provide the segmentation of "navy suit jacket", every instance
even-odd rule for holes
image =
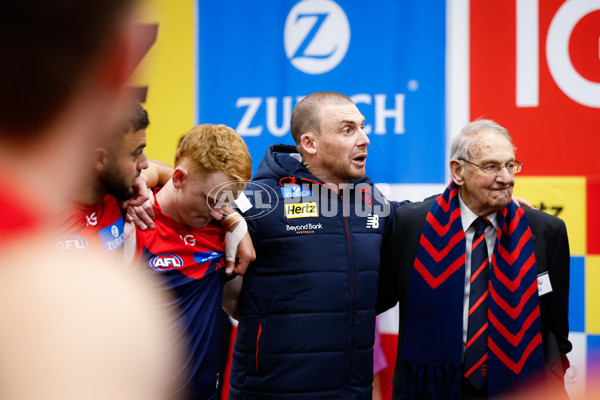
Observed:
[[[549,382],[566,395],[564,387],[564,373],[569,364],[566,354],[571,350],[572,346],[568,339],[568,303],[570,264],[570,257],[566,227],[563,221],[558,218],[534,209],[524,208],[529,221],[532,234],[538,274],[547,271],[552,285],[552,292],[540,296],[541,329],[546,369],[549,376]],[[395,212],[393,223],[384,237],[381,259],[377,311],[382,312],[392,307],[399,301],[400,305],[398,347],[398,351],[393,382],[394,388],[394,399],[400,399],[400,365],[405,318],[404,308],[409,281],[426,217],[435,199],[431,198],[423,202],[411,203],[398,208]]]

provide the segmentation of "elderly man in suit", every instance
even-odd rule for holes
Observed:
[[[516,160],[511,137],[506,129],[491,120],[478,120],[467,125],[452,143],[450,167],[452,181],[443,194],[418,203],[413,203],[397,209],[393,225],[384,238],[380,276],[378,312],[400,303],[400,319],[398,349],[394,378],[394,399],[465,399],[486,398],[521,388],[543,379],[543,385],[551,385],[564,394],[564,372],[569,365],[566,355],[572,347],[568,339],[569,248],[565,225],[562,220],[534,209],[522,208],[511,201],[515,175],[523,166]]]

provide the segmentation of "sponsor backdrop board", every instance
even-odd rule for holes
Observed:
[[[499,121],[513,133],[518,145],[518,155],[526,165],[522,174],[543,176],[566,175],[600,176],[597,160],[597,150],[600,146],[600,136],[596,133],[600,122],[600,64],[598,39],[600,35],[600,2],[587,0],[512,0],[508,1],[470,1],[470,112],[471,118],[485,116]]]
[[[375,181],[393,183],[439,183],[444,181],[445,121],[445,2],[436,0],[434,8],[431,3],[404,1],[335,1],[325,0],[282,1],[259,0],[250,2],[242,0],[229,1],[227,8],[220,2],[200,0],[198,4],[198,122],[223,123],[231,126],[244,137],[251,153],[255,171],[268,146],[277,143],[293,143],[289,125],[291,112],[298,100],[312,92],[324,90],[340,92],[352,97],[366,118],[366,126],[370,142],[367,172]]]
[[[196,6],[195,0],[178,0],[174,1],[152,0],[143,0],[139,19],[144,29],[151,30],[155,35],[155,40],[150,43],[136,43],[136,46],[143,46],[147,51],[134,74],[132,83],[140,99],[149,113],[150,125],[147,131],[148,144],[147,153],[149,158],[158,159],[172,164],[179,138],[195,124],[195,90],[196,74],[195,53],[196,31],[194,13]]]
[[[365,117],[370,141],[367,173],[377,182],[389,185],[385,191],[391,198],[415,200],[442,190],[447,182],[445,173],[447,137],[457,132],[446,132],[446,121],[484,117],[495,119],[514,135],[518,158],[526,165],[515,190],[539,208],[565,219],[569,233],[572,258],[570,309],[571,341],[575,344],[566,381],[571,394],[582,394],[600,358],[600,297],[596,289],[600,283],[600,212],[596,205],[600,196],[600,175],[595,152],[600,144],[600,137],[595,131],[600,124],[600,63],[598,40],[600,33],[600,1],[580,0],[437,1],[281,0],[233,0],[226,3],[209,0],[181,0],[170,2],[145,0],[142,21],[157,33],[135,76],[134,85],[143,92],[152,123],[148,131],[148,156],[171,163],[179,137],[195,123],[224,123],[236,129],[248,143],[255,171],[268,145],[276,143],[294,143],[288,130],[291,111],[300,98],[318,90],[339,91],[352,97]],[[381,319],[382,338],[390,367],[382,372],[384,399],[390,399],[397,326],[397,320],[391,312]],[[446,60],[464,58],[469,81],[447,81],[446,76],[455,76]],[[464,88],[468,115],[446,115],[446,110],[461,109],[445,102]],[[452,43],[456,26],[469,28],[465,45]],[[446,93],[446,87],[454,87],[453,93]]]

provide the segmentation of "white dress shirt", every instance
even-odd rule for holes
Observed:
[[[476,229],[472,224],[479,216],[469,209],[463,201],[459,193],[459,200],[461,216],[461,221],[466,238],[465,277],[465,284],[463,308],[463,359],[467,340],[469,304],[471,269],[471,258],[472,244]],[[497,217],[497,213],[485,216],[490,222],[485,229],[485,238],[487,246],[490,266],[498,227]]]

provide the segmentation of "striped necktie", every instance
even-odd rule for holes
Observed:
[[[464,377],[477,389],[481,389],[486,382],[487,374],[487,355],[488,348],[487,339],[488,317],[488,290],[489,278],[488,253],[484,230],[490,221],[482,217],[478,217],[473,224],[476,230],[473,240],[471,256],[471,270],[467,340],[464,363]]]

